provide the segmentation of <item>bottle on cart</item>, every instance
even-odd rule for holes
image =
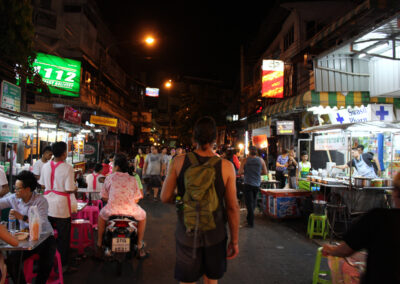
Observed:
[[[17,222],[14,216],[10,214],[9,215],[9,219],[8,228],[11,234],[14,234],[16,232],[17,228]]]
[[[176,206],[176,210],[178,211],[182,211],[184,208],[184,203],[181,196],[177,196],[175,202]]]

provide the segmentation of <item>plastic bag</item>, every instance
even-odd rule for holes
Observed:
[[[77,213],[78,211],[77,200],[74,193],[71,193],[70,196],[71,209],[71,213]]]
[[[29,231],[30,239],[31,241],[35,241],[39,239],[41,232],[41,222],[39,212],[37,206],[33,206],[31,207],[30,207],[28,212],[29,226]]]

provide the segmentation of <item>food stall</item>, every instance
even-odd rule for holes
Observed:
[[[308,177],[304,179],[310,182],[310,191],[319,191],[319,198],[331,203],[333,194],[338,202],[342,202],[347,206],[349,213],[365,212],[373,208],[390,206],[390,193],[392,176],[400,169],[400,123],[385,123],[376,121],[374,122],[352,123],[312,127],[304,130],[303,133],[310,133],[313,137],[315,151],[325,151],[329,159],[325,169],[313,169]],[[370,152],[377,156],[382,170],[381,178],[371,179],[359,176],[356,170],[347,170],[347,173],[335,168],[336,162],[330,158],[330,151],[333,150],[341,152],[345,158],[346,163],[352,159],[351,154],[351,148],[362,144],[365,148],[363,153]]]

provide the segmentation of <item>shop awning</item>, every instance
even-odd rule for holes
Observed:
[[[371,97],[370,99],[370,103],[383,104],[393,104],[396,109],[400,109],[400,98],[386,97]]]
[[[370,102],[369,92],[349,92],[345,95],[340,92],[321,92],[309,91],[305,93],[285,100],[280,103],[268,106],[264,111],[263,114],[269,116],[280,113],[284,113],[292,111],[301,111],[306,108],[314,106],[335,107],[343,107],[352,106],[350,107],[365,105],[369,104]]]

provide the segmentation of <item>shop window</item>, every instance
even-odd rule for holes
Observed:
[[[294,26],[293,24],[287,33],[284,37],[284,50],[287,50],[294,42]]]

